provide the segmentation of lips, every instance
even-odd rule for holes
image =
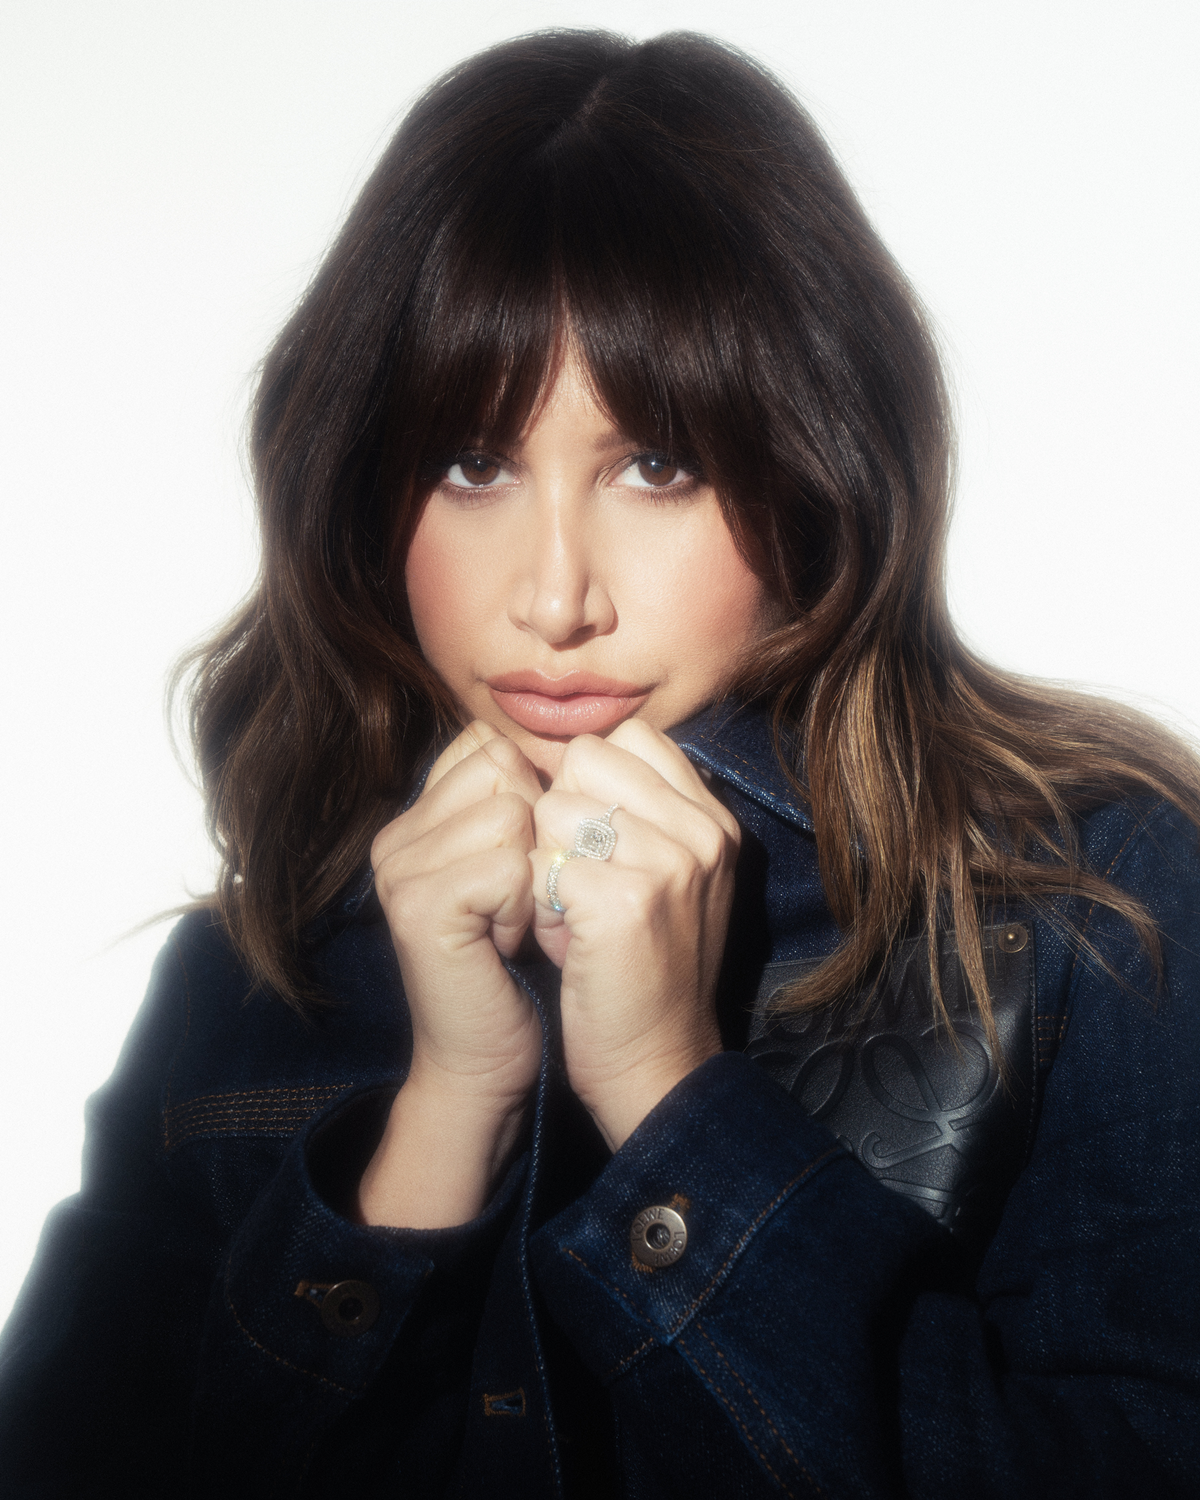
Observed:
[[[499,675],[487,681],[494,703],[517,725],[540,736],[566,738],[586,733],[602,734],[636,712],[650,697],[650,689],[637,684],[591,674],[572,672],[555,679],[537,672],[520,672]]]

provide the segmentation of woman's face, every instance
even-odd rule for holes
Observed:
[[[596,404],[577,359],[569,355],[525,433],[506,451],[473,450],[460,456],[429,497],[407,554],[405,581],[414,626],[424,655],[467,712],[514,739],[537,768],[552,777],[568,740],[582,733],[604,734],[635,714],[660,730],[681,722],[719,694],[741,652],[763,633],[770,615],[765,589],[737,550],[712,487],[630,442]]]

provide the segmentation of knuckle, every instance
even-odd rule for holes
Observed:
[[[546,832],[551,824],[562,821],[565,806],[571,801],[570,797],[561,791],[551,790],[543,794],[534,806],[534,816],[535,824],[539,832]]]
[[[498,735],[479,747],[479,753],[497,769],[506,780],[512,778],[522,767],[524,756],[514,741],[504,736]]]
[[[491,799],[491,811],[497,837],[504,842],[527,835],[530,824],[530,811],[529,804],[515,792],[501,792]]]
[[[490,856],[496,875],[508,885],[527,885],[531,882],[528,856],[519,850],[509,846],[503,846],[493,850]]]
[[[373,869],[378,869],[387,856],[390,840],[385,839],[386,830],[381,830],[372,840],[369,850],[369,861]]]
[[[394,818],[377,831],[372,840],[369,851],[369,858],[373,869],[389,858],[402,846],[405,821],[410,815],[405,813]]]
[[[583,737],[577,737],[566,744],[560,763],[560,776],[567,771],[575,769],[579,763],[583,753],[581,747]]]
[[[629,718],[621,722],[607,737],[608,742],[622,748],[632,749],[642,738],[646,731],[647,726],[640,720],[636,718]]]
[[[700,857],[692,849],[677,845],[669,858],[668,870],[670,883],[677,889],[687,889],[695,885],[708,873]]]
[[[659,882],[648,872],[636,870],[628,872],[619,889],[619,906],[625,918],[635,924],[640,925],[650,920],[660,904],[661,890]]]
[[[385,907],[391,927],[399,933],[416,931],[423,925],[428,913],[429,903],[428,882],[402,878],[391,883],[386,893]]]
[[[709,874],[720,868],[725,859],[729,845],[728,834],[716,823],[706,817],[696,831],[694,847],[696,857],[702,869]]]
[[[564,751],[559,770],[559,781],[568,786],[578,786],[582,778],[586,776],[588,766],[594,762],[597,750],[604,742],[593,735],[582,734],[569,741]]]

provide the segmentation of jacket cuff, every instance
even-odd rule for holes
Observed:
[[[484,1213],[471,1222],[448,1229],[421,1230],[357,1225],[336,1208],[337,1166],[366,1166],[395,1090],[375,1090],[350,1096],[314,1120],[292,1144],[277,1174],[256,1202],[232,1244],[219,1289],[221,1308],[243,1343],[266,1357],[286,1380],[306,1374],[331,1397],[360,1395],[388,1354],[423,1288],[434,1272],[452,1274],[465,1262],[493,1256],[511,1216],[527,1166],[527,1156],[515,1161]]]
[[[530,1244],[538,1282],[554,1315],[595,1374],[604,1379],[614,1377],[645,1348],[670,1343],[730,1275],[750,1245],[780,1208],[829,1164],[850,1159],[825,1127],[812,1120],[760,1066],[736,1051],[713,1056],[677,1085],[651,1112],[608,1163],[588,1193],[542,1227]],[[652,1269],[634,1257],[630,1238],[634,1220],[642,1211],[656,1205],[675,1210],[686,1224],[686,1245],[676,1261]]]

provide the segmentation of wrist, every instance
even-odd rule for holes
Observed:
[[[667,1058],[653,1059],[609,1079],[571,1080],[576,1093],[591,1115],[611,1151],[616,1152],[653,1109],[687,1076],[711,1057],[724,1050],[718,1035],[697,1040],[692,1046]]]
[[[528,1101],[528,1089],[522,1097],[503,1099],[458,1087],[450,1080],[423,1072],[406,1080],[392,1105],[380,1144],[362,1176],[357,1195],[357,1217],[365,1224],[417,1229],[449,1228],[471,1221],[483,1211],[513,1157],[522,1132]]]

